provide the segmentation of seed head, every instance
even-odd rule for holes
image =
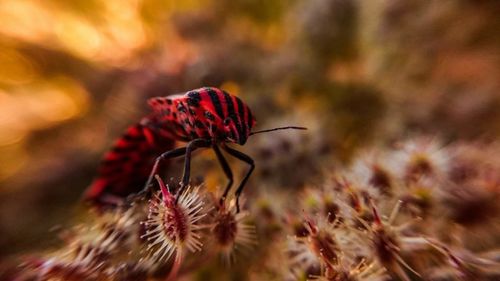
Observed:
[[[226,262],[230,262],[233,257],[234,252],[240,246],[248,249],[252,246],[256,244],[256,235],[254,226],[245,223],[245,219],[249,216],[247,212],[242,212],[235,214],[235,208],[233,203],[227,209],[224,203],[217,208],[217,209],[212,220],[213,224],[211,230],[214,245],[224,256]]]
[[[407,182],[411,182],[417,180],[421,177],[428,177],[439,178],[446,174],[450,167],[449,153],[436,140],[424,138],[419,138],[414,140],[408,141],[402,145],[402,149],[393,155],[393,161],[391,161],[394,168],[403,179]],[[401,170],[402,167],[405,170]]]
[[[340,252],[340,250],[335,240],[333,235],[324,228],[319,228],[315,223],[308,219],[305,224],[307,229],[310,234],[307,238],[310,247],[313,253],[315,253],[317,257],[329,267],[332,267],[338,264],[338,260]]]
[[[363,185],[367,185],[371,188],[377,190],[380,195],[391,195],[394,188],[394,178],[385,162],[387,157],[379,151],[369,151],[362,154],[353,164],[351,173],[353,178],[356,178],[359,183]]]
[[[148,244],[147,249],[150,253],[153,260],[160,262],[167,260],[175,253],[179,256],[186,249],[192,252],[200,251],[202,247],[199,231],[205,227],[200,221],[207,215],[204,209],[204,203],[201,199],[199,193],[199,188],[190,188],[181,194],[177,204],[175,198],[169,191],[161,179],[157,175],[156,179],[158,180],[161,190],[150,202],[148,218],[144,223],[147,232],[141,238],[146,238]]]
[[[423,239],[412,237],[404,237],[401,233],[403,229],[402,227],[398,232],[392,225],[398,213],[401,203],[400,201],[396,205],[386,223],[384,223],[376,207],[372,201],[371,206],[373,217],[373,222],[369,230],[370,234],[370,238],[375,255],[378,261],[387,271],[391,275],[396,276],[402,280],[410,280],[406,272],[403,267],[411,271],[418,276],[420,275],[406,263],[401,256],[402,251],[411,249],[410,247],[410,243],[426,243]]]

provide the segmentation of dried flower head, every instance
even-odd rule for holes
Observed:
[[[352,171],[351,173],[353,178],[357,178],[360,184],[367,185],[377,190],[382,195],[391,195],[393,188],[394,190],[395,181],[385,162],[386,159],[385,154],[378,151],[369,151],[360,155],[360,157],[356,160],[352,166]]]
[[[450,163],[449,153],[436,140],[425,138],[419,138],[402,143],[402,149],[394,154],[391,163],[394,169],[407,183],[418,179],[421,177],[434,177],[439,178],[446,174],[449,169]]]
[[[403,267],[414,273],[415,275],[419,276],[419,273],[409,266],[402,257],[402,251],[410,251],[414,248],[428,243],[422,237],[407,237],[402,233],[409,224],[397,227],[393,226],[393,224],[398,214],[401,202],[398,202],[392,211],[391,214],[386,222],[383,221],[375,205],[372,202],[373,222],[368,229],[370,234],[369,239],[371,240],[373,249],[378,262],[386,269],[388,273],[403,280],[410,280],[410,279]]]
[[[218,249],[223,255],[225,262],[229,263],[234,257],[235,250],[240,250],[240,247],[249,249],[256,244],[256,236],[255,227],[245,222],[248,217],[248,213],[246,212],[235,213],[235,205],[232,200],[227,208],[225,202],[220,205],[216,208],[214,216],[211,220],[213,223],[210,230],[213,243],[216,249]]]
[[[319,259],[328,266],[331,267],[338,264],[338,260],[340,252],[337,242],[335,241],[333,233],[329,232],[327,228],[319,227],[313,222],[311,220],[307,220],[305,224],[308,230],[309,234],[307,238],[309,246]]]
[[[111,260],[122,255],[125,257],[138,241],[139,236],[138,219],[136,210],[133,208],[125,211],[121,210],[117,210],[104,214],[97,218],[95,226],[90,227],[82,225],[74,227],[72,230],[64,232],[61,235],[65,242],[66,246],[62,249],[51,254],[46,258],[38,259],[37,271],[42,278],[61,278],[64,280],[74,279],[79,280],[108,277],[114,274],[114,272]],[[83,276],[83,279],[77,279]]]
[[[202,223],[202,219],[206,216],[206,210],[199,194],[199,187],[195,188],[189,188],[181,195],[176,203],[176,198],[172,195],[160,178],[155,176],[162,190],[150,201],[148,219],[143,223],[147,231],[142,237],[147,239],[148,244],[147,249],[151,254],[151,258],[158,262],[168,260],[175,252],[176,256],[176,260],[180,260],[185,249],[193,252],[200,251],[202,247],[199,231],[205,227]]]
[[[399,197],[401,201],[405,211],[413,217],[422,218],[427,218],[432,212],[434,206],[438,197],[439,191],[437,183],[427,178],[421,178],[409,184],[399,193],[401,193]]]
[[[373,263],[368,264],[364,258],[356,260],[350,260],[343,257],[339,260],[339,264],[334,267],[330,268],[326,268],[321,276],[310,276],[309,280],[324,281],[384,281],[389,279],[384,268],[380,266]]]
[[[427,240],[431,246],[439,252],[444,260],[445,264],[428,268],[426,271],[428,276],[434,280],[497,280],[500,275],[500,263],[490,258],[484,257],[484,255],[473,253],[465,249],[454,247],[452,248],[435,239],[429,238]]]
[[[287,242],[287,254],[289,261],[289,270],[291,275],[295,277],[296,280],[301,280],[306,279],[311,276],[317,276],[321,275],[321,261],[315,253],[311,249],[309,246],[308,241],[306,236],[300,237],[296,236],[294,237],[288,237]]]
[[[95,279],[102,276],[107,266],[105,262],[108,256],[98,249],[87,247],[74,249],[70,254],[60,256],[56,255],[52,257],[32,259],[25,263],[24,267],[29,270],[33,270],[33,276],[36,276],[35,280],[78,280]]]
[[[328,222],[328,218],[320,215],[317,222],[310,219],[306,219],[304,224],[307,229],[307,235],[304,237],[297,237],[290,239],[289,244],[288,251],[290,258],[290,270],[295,276],[299,277],[303,276],[309,280],[333,280],[338,281],[361,280],[383,280],[385,270],[380,264],[376,264],[369,260],[369,251],[366,243],[359,238],[357,233],[343,223],[335,224]]]

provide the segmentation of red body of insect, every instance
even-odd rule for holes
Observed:
[[[219,146],[231,155],[249,164],[250,169],[236,192],[237,198],[254,167],[253,160],[246,155],[227,146],[228,142],[243,145],[251,133],[252,128],[256,122],[249,108],[239,98],[217,88],[206,87],[187,92],[186,94],[151,98],[148,102],[152,109],[152,113],[137,124],[129,128],[104,157],[99,170],[98,175],[85,194],[85,198],[98,204],[120,203],[126,196],[137,193],[142,190],[147,179],[151,179],[158,170],[161,160],[184,155],[186,158],[181,189],[187,185],[189,181],[190,156],[192,151],[201,147],[212,147],[228,178],[229,182],[224,193],[222,200],[226,197],[232,183],[232,173],[220,150]],[[175,141],[189,142],[186,147],[173,149]]]

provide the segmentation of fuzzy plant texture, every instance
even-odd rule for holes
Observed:
[[[188,188],[177,201],[169,187],[157,175],[158,189],[150,200],[139,200],[130,207],[101,213],[92,213],[92,218],[61,233],[63,243],[55,249],[23,257],[21,266],[11,270],[9,278],[16,280],[333,280],[337,281],[426,280],[500,280],[500,164],[497,143],[455,143],[444,145],[434,139],[417,137],[386,147],[379,146],[359,152],[350,164],[326,170],[321,184],[306,183],[302,189],[270,191],[259,187],[247,197],[242,212],[236,213],[234,199],[221,205],[212,188],[203,184]]]

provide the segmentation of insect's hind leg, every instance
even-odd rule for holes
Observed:
[[[186,153],[187,147],[181,147],[183,148],[179,148],[168,151],[162,154],[158,157],[157,157],[153,167],[146,183],[144,187],[140,192],[135,195],[133,195],[134,199],[136,197],[141,197],[147,195],[150,191],[151,184],[154,178],[158,171],[159,165],[162,161],[166,159],[178,157],[183,155]]]
[[[220,200],[219,204],[222,205],[224,202],[230,189],[231,189],[233,182],[233,175],[230,167],[219,148],[217,145],[212,145],[218,160],[222,167],[225,174],[229,181],[227,184],[223,194]]]
[[[239,213],[240,212],[239,199],[242,192],[245,186],[245,185],[253,171],[255,167],[254,161],[252,158],[245,154],[237,150],[231,148],[225,145],[223,147],[229,154],[242,161],[245,162],[250,165],[250,169],[247,172],[245,176],[237,189],[235,193],[236,199],[236,203],[237,213]]]

